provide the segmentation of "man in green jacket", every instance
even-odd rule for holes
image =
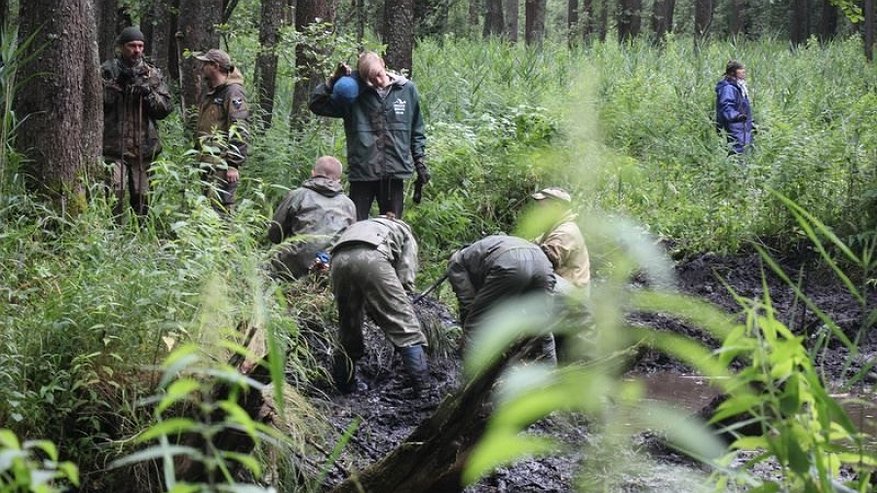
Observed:
[[[198,148],[202,151],[199,157],[200,166],[204,167],[214,185],[206,194],[214,201],[214,208],[223,213],[232,212],[240,177],[240,170],[247,157],[247,142],[249,138],[249,125],[250,115],[243,86],[243,76],[232,63],[229,55],[224,50],[212,49],[204,53],[195,55],[195,59],[201,62],[201,72],[209,88],[201,101],[197,126]]]
[[[327,249],[332,239],[337,233],[355,222],[355,208],[352,202],[343,192],[340,181],[342,170],[341,162],[333,156],[324,156],[317,159],[313,167],[310,178],[305,181],[302,186],[289,192],[277,208],[268,231],[268,237],[273,243],[278,244],[291,237],[297,237],[297,241],[287,244],[272,261],[272,270],[279,278],[292,279],[306,275],[313,264],[317,253]]]
[[[448,271],[448,279],[458,299],[460,318],[464,334],[468,339],[479,326],[488,312],[502,302],[531,293],[551,293],[555,285],[555,279],[551,264],[539,247],[528,241],[517,237],[501,235],[493,235],[484,238],[454,253],[449,262]]]
[[[148,213],[149,167],[162,150],[156,123],[170,114],[173,108],[168,87],[160,70],[145,60],[143,54],[145,46],[143,33],[135,26],[124,28],[116,39],[116,57],[103,63],[101,67],[104,102],[103,156],[105,161],[113,166],[111,187],[116,199],[113,209],[114,216],[120,218],[125,206],[124,200],[126,188],[128,189],[130,206],[138,216],[144,216]]]
[[[427,386],[428,371],[424,347],[428,344],[407,293],[413,291],[417,264],[418,245],[409,226],[391,214],[354,223],[345,230],[332,248],[330,276],[339,316],[340,345],[345,354],[336,355],[333,369],[336,385],[341,391],[347,393],[357,390],[358,383],[355,377],[355,363],[364,353],[362,326],[365,310],[400,354],[412,387],[419,391]]]
[[[419,94],[413,82],[400,75],[387,72],[384,62],[375,52],[365,52],[360,57],[355,75],[347,65],[341,64],[327,82],[316,87],[311,97],[309,107],[316,115],[343,118],[347,145],[348,177],[350,184],[350,196],[356,206],[358,220],[366,219],[376,198],[380,212],[392,211],[398,218],[402,217],[404,197],[404,181],[416,173],[421,187],[429,181],[430,175],[425,163],[425,146],[424,123],[421,115]],[[351,102],[333,96],[333,85],[344,75],[353,75],[359,82],[358,96]]]

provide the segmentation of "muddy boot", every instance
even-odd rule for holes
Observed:
[[[402,357],[403,363],[409,378],[410,385],[415,391],[420,392],[427,390],[428,370],[426,356],[422,344],[401,348],[397,348]]]
[[[367,390],[368,386],[356,376],[356,371],[355,362],[343,354],[337,354],[334,359],[332,372],[336,387],[341,393],[346,394]]]

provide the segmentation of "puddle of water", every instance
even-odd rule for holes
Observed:
[[[689,412],[695,413],[701,410],[715,397],[720,394],[719,390],[709,384],[709,379],[698,375],[691,375],[668,372],[659,372],[653,374],[635,375],[631,377],[643,382],[646,388],[646,399],[659,401],[667,403]],[[845,394],[830,394],[846,411],[849,417],[859,430],[873,437],[877,437],[877,395],[873,394],[856,395],[847,393]]]

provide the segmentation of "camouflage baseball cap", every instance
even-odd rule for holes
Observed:
[[[541,200],[550,198],[566,202],[571,202],[571,198],[568,192],[560,188],[556,187],[550,187],[541,190],[531,195],[532,198],[536,200]]]
[[[209,49],[206,53],[200,52],[195,52],[193,55],[195,59],[204,62],[212,62],[227,70],[231,70],[233,67],[230,56],[225,51],[218,49]]]

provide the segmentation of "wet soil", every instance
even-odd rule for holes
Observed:
[[[432,388],[426,395],[415,396],[404,386],[401,362],[376,328],[369,326],[365,337],[369,353],[359,364],[359,374],[368,385],[368,390],[343,396],[327,386],[313,396],[331,423],[331,431],[325,438],[325,449],[330,450],[355,420],[359,424],[327,479],[328,487],[357,470],[362,470],[394,448],[419,424],[431,415],[443,398],[457,389],[460,382],[460,364],[453,335],[458,333],[453,313],[445,306],[428,297],[417,304],[418,313],[430,336],[432,351],[430,357]],[[739,313],[740,309],[725,284],[740,296],[747,298],[763,298],[766,285],[778,317],[796,332],[816,344],[826,330],[819,318],[796,298],[794,291],[762,264],[756,252],[732,257],[705,254],[677,262],[676,271],[680,291],[706,299],[732,313]],[[844,345],[832,341],[821,346],[816,363],[822,370],[829,388],[837,387],[859,373],[853,392],[861,392],[874,382],[876,374],[867,368],[877,360],[877,334],[861,331],[865,317],[861,306],[832,274],[814,269],[799,259],[779,259],[789,277],[799,282],[801,290],[852,339],[859,341],[860,354],[852,359]],[[468,493],[507,492],[567,492],[576,490],[576,485],[587,484],[588,476],[579,469],[587,450],[599,449],[598,438],[589,434],[586,419],[576,416],[554,415],[531,426],[530,433],[549,436],[567,445],[566,453],[551,457],[525,460],[499,471],[464,491]],[[630,373],[649,380],[649,397],[678,402],[695,414],[716,395],[684,365],[660,353],[646,350],[638,355]],[[707,485],[704,479],[708,473],[670,449],[657,445],[654,437],[642,436],[638,447],[650,456],[649,473],[640,475],[631,473],[617,491],[699,491]],[[717,347],[717,342],[698,329],[664,315],[636,314],[631,321],[660,330],[677,332]],[[867,310],[873,310],[877,303],[872,295]],[[873,408],[862,411],[874,415]]]

